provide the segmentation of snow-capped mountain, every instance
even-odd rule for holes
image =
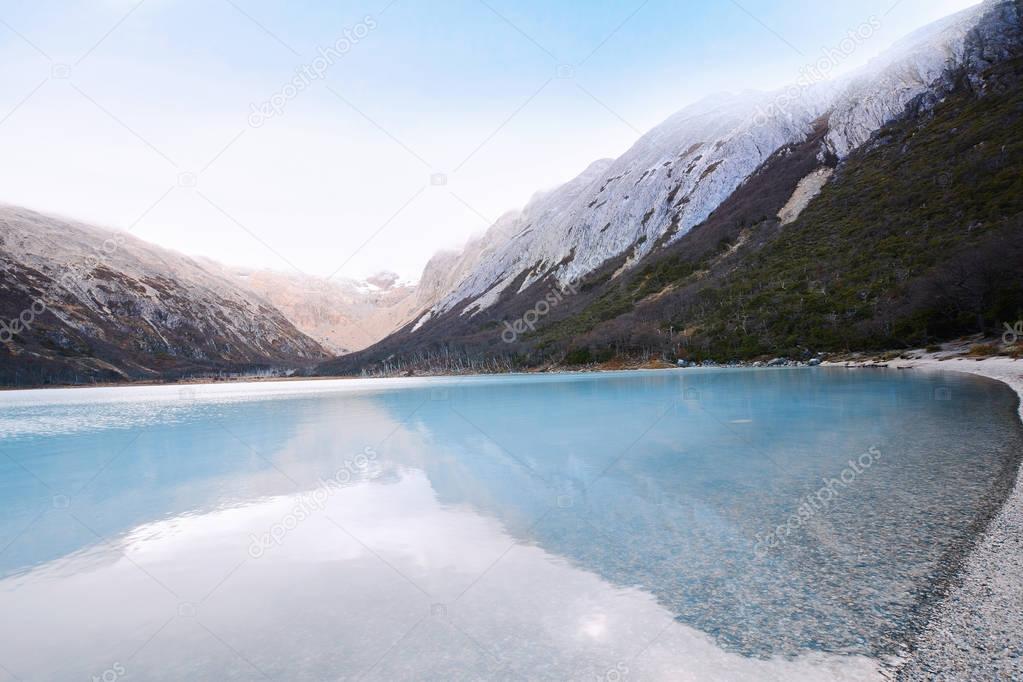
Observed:
[[[4,311],[0,347],[4,370],[0,379],[12,383],[40,383],[51,380],[76,381],[152,378],[221,370],[299,367],[329,356],[320,345],[300,331],[271,303],[185,255],[147,243],[122,232],[110,231],[9,206],[0,206],[0,302]]]
[[[718,94],[685,108],[643,136],[621,158],[597,160],[574,179],[553,190],[537,193],[522,210],[510,211],[460,250],[436,253],[415,286],[386,273],[360,281],[230,267],[156,247],[133,237],[9,206],[0,208],[0,383],[40,383],[175,377],[205,372],[306,368],[318,363],[320,373],[441,365],[457,355],[460,369],[479,369],[498,356],[513,364],[559,362],[571,351],[608,353],[655,348],[672,353],[678,328],[689,337],[703,328],[705,343],[748,355],[849,337],[851,320],[859,319],[865,338],[883,338],[892,348],[892,320],[909,313],[956,330],[961,322],[937,317],[923,304],[944,285],[933,273],[961,231],[986,240],[971,257],[987,269],[992,254],[1016,252],[1012,235],[984,231],[1012,225],[1012,203],[1019,194],[1000,176],[1016,169],[1015,142],[1023,44],[1021,0],[988,0],[909,35],[858,72],[833,81],[807,82],[775,93]],[[871,268],[833,258],[835,245],[859,226],[863,238],[844,247],[851,254],[882,238],[908,252],[927,251],[927,258],[891,263],[898,284],[869,281],[840,300],[828,300],[829,290],[843,287]],[[787,313],[805,318],[804,302],[818,296],[810,342],[773,320],[753,319],[772,305],[749,303],[776,277],[804,291],[791,300],[772,294]],[[574,295],[547,306],[532,338],[503,339],[506,323],[537,312],[537,303],[569,283]],[[800,260],[804,243],[820,246],[819,260],[834,260],[834,273],[802,263],[794,274],[784,264]],[[865,208],[885,203],[893,180],[902,180],[901,201],[879,217]],[[928,176],[936,150],[948,151],[940,184]],[[780,244],[795,231],[805,240],[795,250]],[[733,299],[715,300],[717,286],[732,285]],[[970,197],[976,216],[968,221],[961,197]],[[827,233],[824,224],[841,224],[845,232]],[[943,128],[926,127],[940,112]],[[930,148],[914,148],[914,139],[929,140]],[[881,322],[875,316],[885,305],[890,314]],[[1004,274],[983,281],[1014,282]],[[994,298],[1012,302],[1011,290]],[[912,338],[932,338],[926,329]]]
[[[869,139],[872,133],[904,112],[908,104],[928,93],[936,93],[943,78],[958,68],[992,59],[977,46],[998,46],[1000,34],[1015,25],[1016,4],[1003,0],[990,0],[917,31],[859,71],[834,82],[819,82],[774,93],[727,94],[710,97],[679,112],[641,138],[620,159],[596,161],[578,177],[555,190],[535,196],[522,210],[503,217],[484,238],[487,249],[472,245],[479,262],[440,300],[410,323],[417,331],[452,310],[470,317],[490,308],[503,295],[523,291],[541,279],[552,278],[565,285],[613,258],[626,255],[626,269],[657,248],[673,243],[707,218],[780,148],[806,140],[820,120],[827,124],[826,145],[820,154],[841,160]],[[966,37],[980,31],[971,44]]]

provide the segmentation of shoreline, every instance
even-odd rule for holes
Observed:
[[[450,371],[400,372],[365,375],[346,374],[340,375],[306,374],[296,370],[276,375],[245,374],[161,379],[157,378],[72,384],[0,385],[0,392],[58,389],[110,388],[231,384],[242,383],[278,383],[300,381],[323,381],[363,379],[435,378],[475,376],[518,375],[575,374],[659,370],[782,368],[802,368],[818,366],[856,368],[885,368],[908,369],[925,366],[932,361],[946,362],[950,360],[966,359],[979,362],[1004,360],[1012,362],[1013,358],[1003,355],[976,357],[967,356],[970,343],[955,346],[953,342],[945,345],[950,349],[931,353],[918,349],[897,353],[863,352],[816,354],[808,359],[798,360],[780,357],[769,360],[719,362],[709,361],[680,364],[661,359],[633,360],[614,359],[606,362],[577,365],[552,364],[499,371]]]
[[[921,629],[908,644],[908,654],[888,669],[893,679],[903,681],[983,679],[1022,679],[1023,672],[1023,573],[1020,569],[1023,558],[1023,467],[1018,467],[1008,483],[1008,494],[989,517],[979,519],[979,533],[958,561],[958,569],[946,582]],[[1023,422],[1023,361],[1005,357],[992,357],[984,359],[948,358],[928,355],[917,359],[897,359],[882,363],[892,369],[964,373],[999,381],[1009,386],[1018,395],[1017,415]],[[833,367],[877,367],[876,360],[864,359],[856,362],[826,364]]]
[[[305,381],[323,381],[365,379],[426,378],[471,376],[554,374],[569,374],[666,369],[680,369],[682,368],[659,360],[633,363],[623,363],[619,366],[600,366],[584,365],[574,368],[567,366],[551,366],[499,372],[461,372],[453,371],[432,373],[394,374],[365,376],[357,375],[315,375],[295,374],[284,376],[233,375],[218,378],[196,377],[177,379],[145,379],[134,381],[117,381],[74,384],[52,384],[17,386],[11,385],[0,385],[0,391],[15,391],[65,389],[110,388],[122,388],[139,386],[210,385],[240,383],[263,383]]]

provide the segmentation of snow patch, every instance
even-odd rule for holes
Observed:
[[[423,325],[431,319],[433,315],[433,311],[427,311],[416,323],[411,331],[414,332],[421,328]]]

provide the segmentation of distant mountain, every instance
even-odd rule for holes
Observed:
[[[393,273],[381,273],[361,282],[349,279],[314,277],[295,272],[233,268],[209,262],[209,267],[221,273],[239,286],[249,290],[273,304],[297,328],[315,340],[334,355],[341,355],[362,349],[380,340],[404,324],[419,311],[416,285],[402,282]]]
[[[0,206],[0,384],[17,385],[168,378],[202,373],[295,369],[304,367],[330,356],[321,345],[301,332],[273,304],[190,258],[126,235],[9,206]]]
[[[971,268],[991,275],[990,250],[1016,248],[1020,187],[1005,178],[1021,176],[1017,66],[1022,53],[1020,0],[990,0],[911,34],[860,71],[834,82],[812,83],[782,92],[716,96],[683,110],[647,134],[619,159],[599,161],[563,187],[535,197],[522,211],[508,215],[492,228],[493,240],[456,286],[402,329],[364,352],[322,365],[321,373],[432,365],[444,358],[504,359],[511,364],[536,364],[630,353],[698,354],[735,357],[908,343],[998,324],[996,316],[1014,314],[1016,277],[1008,276],[973,302],[960,295],[956,314],[938,308],[956,296],[940,281],[959,260],[977,260]],[[511,328],[532,314],[532,322],[519,332]],[[996,305],[978,300],[993,296],[1002,302]]]

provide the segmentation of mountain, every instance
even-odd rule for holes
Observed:
[[[325,358],[354,352],[370,346],[432,307],[509,234],[501,222],[485,235],[469,240],[461,252],[440,252],[430,260],[418,285],[401,281],[395,273],[381,272],[362,281],[230,266],[202,257],[189,257],[154,246],[131,236],[11,206],[0,206],[0,265],[4,276],[0,286],[0,385],[163,379],[215,372],[284,371],[308,367]]]
[[[523,209],[509,212],[459,251],[437,253],[414,286],[386,272],[361,281],[236,268],[158,248],[132,237],[6,205],[0,208],[0,384],[81,383],[102,380],[166,379],[198,374],[261,371],[336,374],[378,370],[499,369],[642,356],[730,359],[918,345],[972,332],[990,332],[1023,317],[1023,239],[1020,210],[1023,201],[1020,92],[1023,43],[1021,0],[989,0],[909,35],[864,68],[837,81],[805,82],[781,92],[719,94],[686,108],[643,136],[620,158],[597,160],[566,185],[534,195]]]
[[[343,278],[322,278],[295,272],[283,272],[265,269],[255,270],[225,266],[209,261],[202,263],[274,305],[298,329],[315,340],[334,355],[341,355],[366,348],[399,328],[419,311],[416,285],[399,281],[394,273],[380,273],[362,281]]]
[[[320,344],[302,333],[271,303],[191,258],[149,244],[124,233],[109,231],[11,206],[0,206],[0,384],[19,385],[170,378],[202,373],[298,369],[330,357]]]
[[[451,291],[398,332],[360,354],[323,364],[321,373],[342,373],[368,368],[419,367],[457,356],[474,362],[501,359],[509,366],[638,353],[691,354],[726,358],[926,342],[954,332],[987,330],[1018,309],[1017,274],[1000,272],[993,287],[965,281],[988,280],[997,271],[992,252],[1017,253],[1020,160],[1017,140],[1021,9],[1019,0],[990,0],[911,34],[857,73],[834,82],[812,83],[778,93],[718,95],[679,112],[646,135],[618,160],[598,162],[563,187],[535,197],[522,211],[502,218],[498,239]],[[945,282],[952,272],[966,272],[960,284]]]

